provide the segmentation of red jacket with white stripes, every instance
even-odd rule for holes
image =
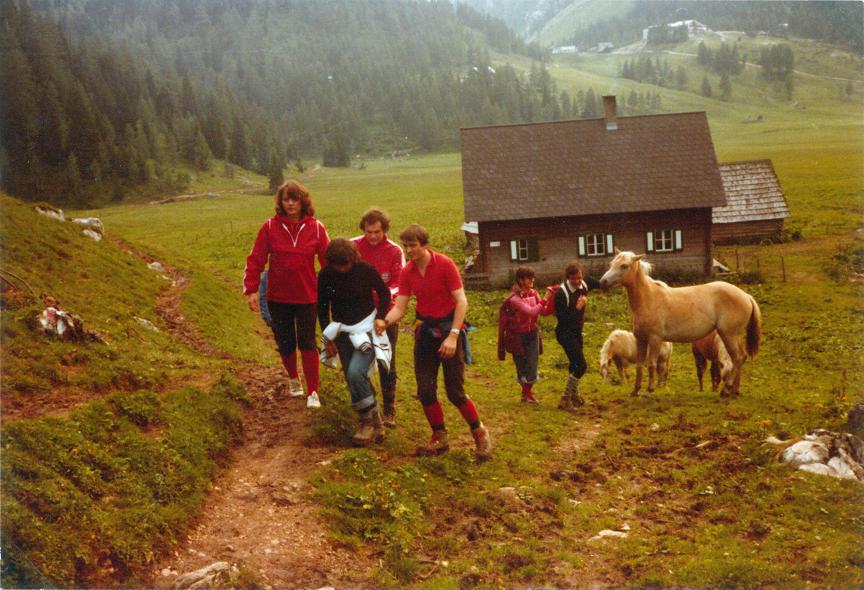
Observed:
[[[329,238],[323,224],[313,217],[306,217],[298,221],[293,221],[284,216],[277,215],[267,220],[260,229],[251,252],[247,257],[244,278],[244,294],[257,292],[262,271],[268,264],[267,300],[284,303],[307,304],[317,302],[317,279],[314,260],[317,254],[319,264],[322,268],[326,265],[324,253],[329,242]]]

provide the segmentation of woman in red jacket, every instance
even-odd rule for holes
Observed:
[[[299,346],[307,389],[307,407],[319,409],[318,384],[318,356],[315,327],[317,314],[317,278],[314,261],[317,254],[320,267],[327,266],[323,255],[330,240],[322,223],[314,218],[314,208],[308,191],[300,182],[288,181],[279,188],[274,198],[276,215],[265,222],[259,231],[251,252],[247,258],[244,279],[244,289],[250,309],[258,313],[259,306],[257,293],[261,274],[269,260],[266,300],[272,319],[272,327],[283,363],[289,375],[289,391],[294,398],[304,395],[298,372],[296,350]]]

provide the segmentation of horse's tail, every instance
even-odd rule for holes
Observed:
[[[752,305],[752,309],[747,329],[746,342],[747,353],[750,358],[754,357],[758,354],[761,337],[761,312],[758,304],[752,296],[749,296]]]

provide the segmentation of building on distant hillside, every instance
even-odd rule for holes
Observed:
[[[727,200],[726,206],[714,208],[712,236],[714,244],[722,244],[759,241],[776,237],[782,232],[785,220],[791,214],[770,159],[720,164],[720,172]]]
[[[578,47],[574,45],[569,45],[567,46],[559,46],[552,49],[551,54],[574,54],[578,52]]]
[[[647,42],[683,42],[693,35],[700,35],[709,31],[707,26],[695,20],[683,20],[666,24],[650,26],[642,30],[642,39]]]
[[[610,52],[614,49],[615,45],[610,42],[599,42],[597,45],[588,50],[591,52],[598,53],[606,53]]]
[[[509,283],[519,265],[532,265],[541,283],[559,277],[569,260],[579,257],[590,275],[598,275],[607,268],[615,249],[649,252],[649,259],[661,270],[709,275],[712,262],[712,208],[726,206],[726,198],[705,112],[625,117],[617,117],[615,96],[604,96],[604,118],[528,124],[467,128],[461,130],[465,220],[477,222],[479,247],[473,282],[500,285]]]

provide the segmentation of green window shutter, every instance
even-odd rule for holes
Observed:
[[[674,248],[677,252],[683,250],[683,234],[682,230],[674,230]]]
[[[646,248],[647,252],[653,252],[654,250],[654,237],[653,232],[649,231],[646,235]]]
[[[586,254],[586,241],[584,236],[578,236],[578,255],[583,258]]]
[[[610,255],[614,253],[614,240],[612,234],[606,234],[606,255]]]
[[[528,252],[528,256],[527,261],[532,262],[536,262],[540,260],[539,253],[539,244],[538,240],[534,239],[527,240]]]

